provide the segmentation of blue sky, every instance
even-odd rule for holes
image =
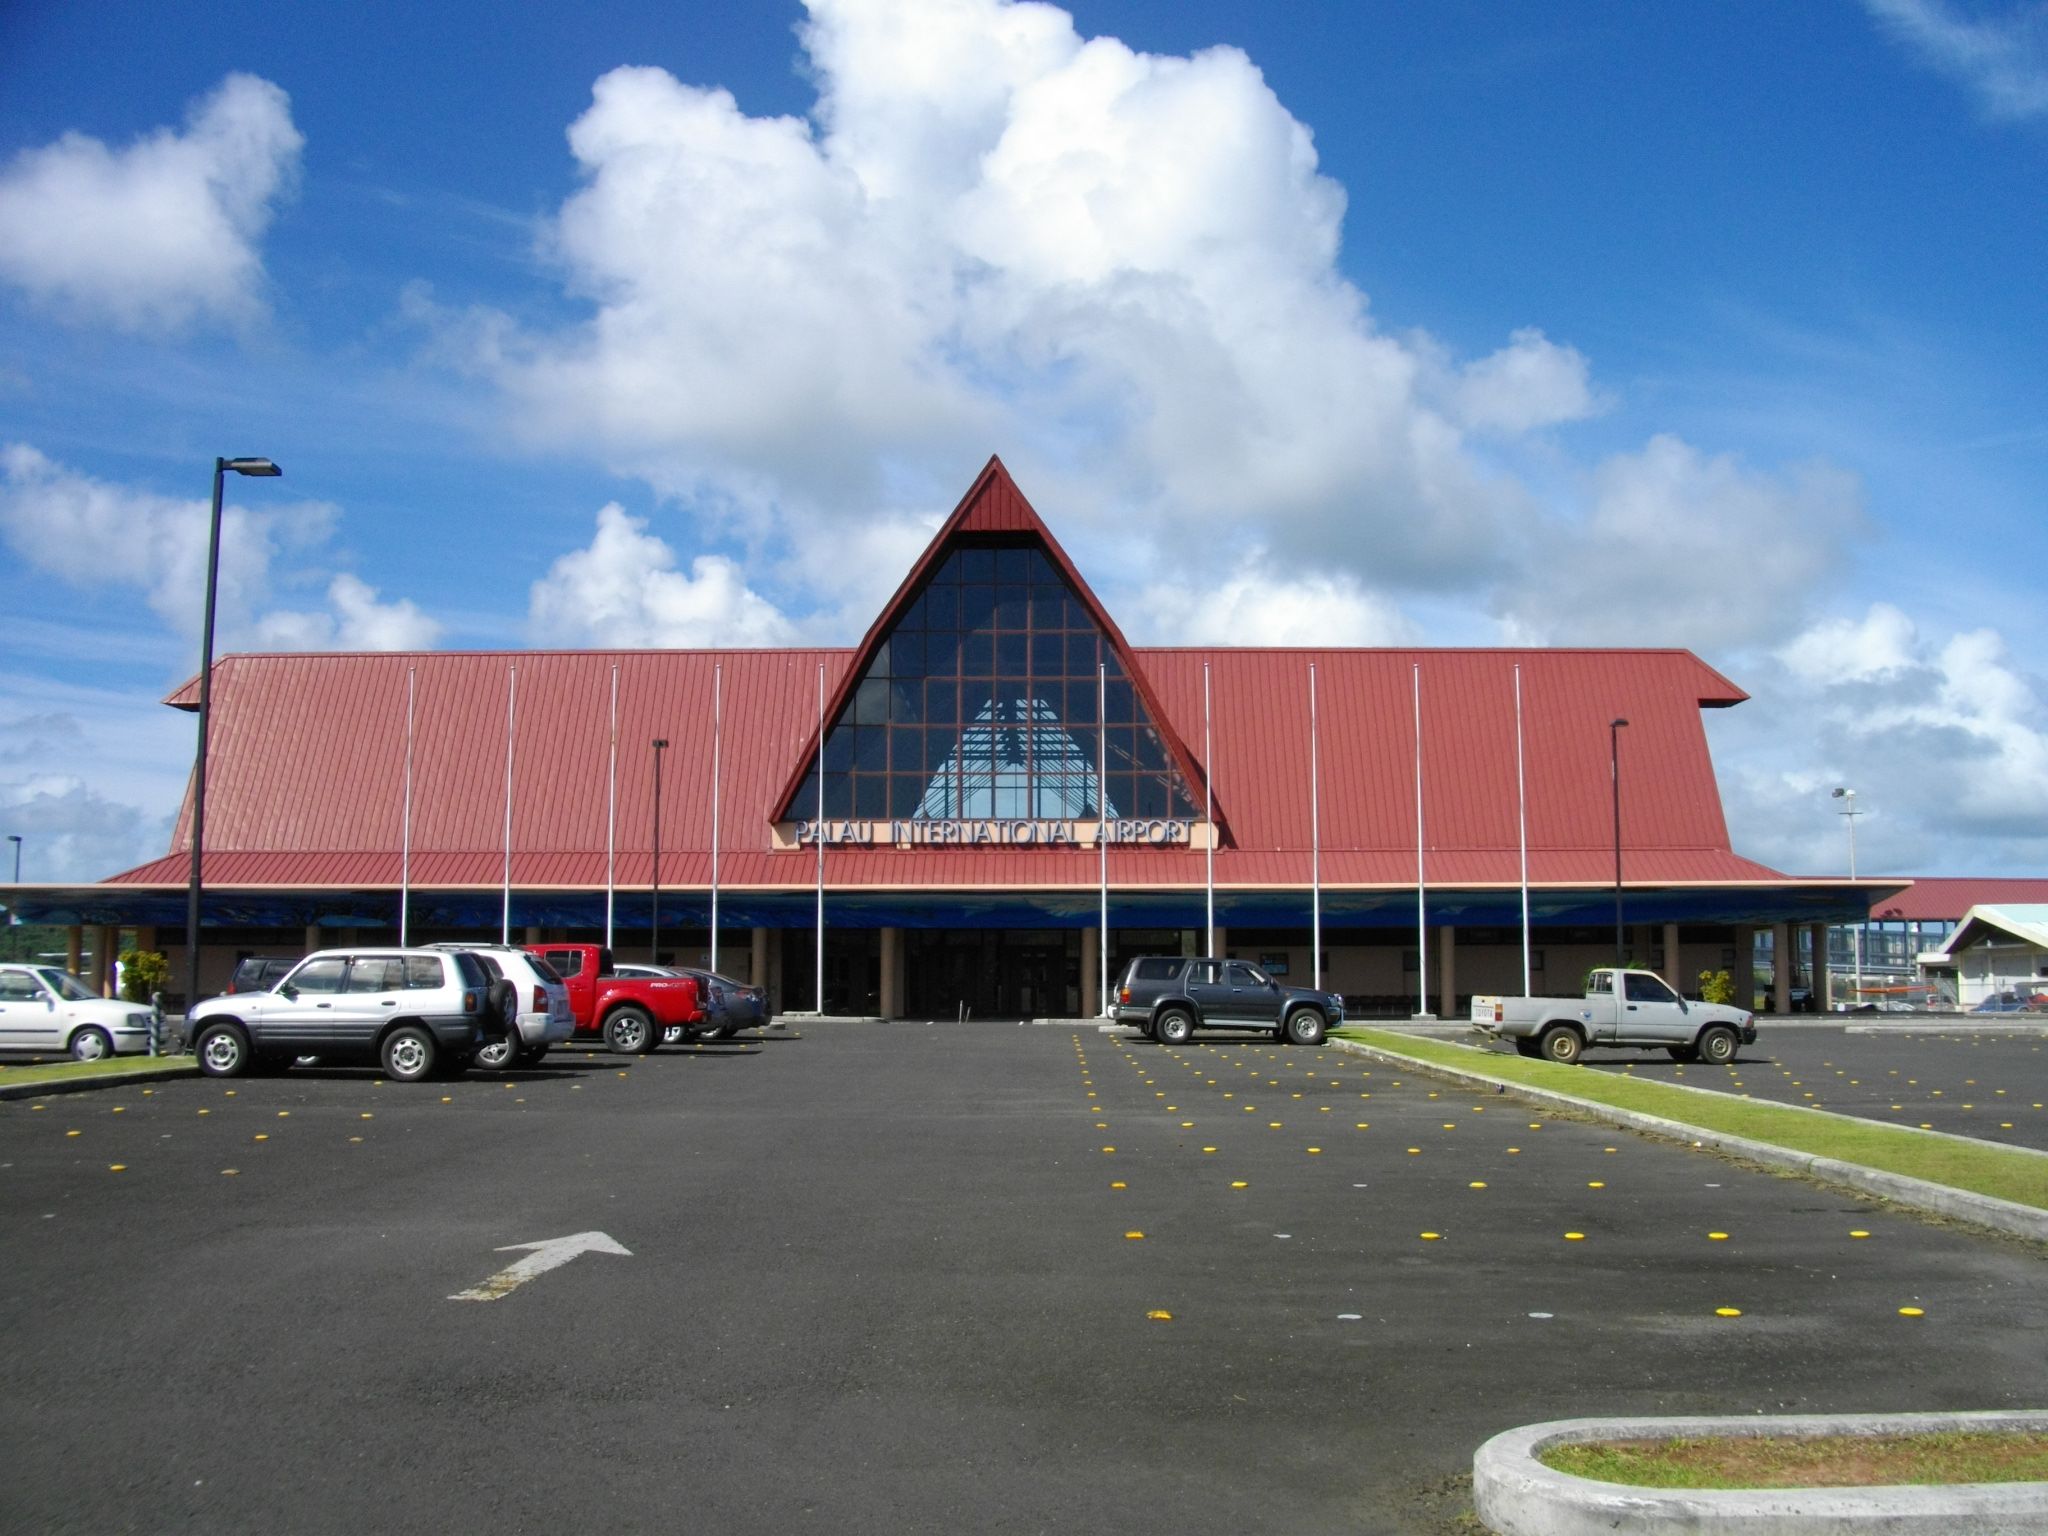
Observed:
[[[1836,784],[1857,788],[1860,873],[2048,874],[2048,725],[2039,624],[2048,495],[2048,6],[1952,0],[1553,6],[860,0],[596,9],[565,29],[559,8],[341,4],[153,6],[26,1],[0,12],[0,519],[7,643],[0,665],[0,829],[24,834],[27,879],[95,878],[161,852],[190,761],[191,721],[156,702],[195,668],[207,477],[214,454],[273,456],[285,479],[233,482],[221,624],[229,648],[851,643],[990,452],[1000,453],[1135,641],[1688,645],[1754,696],[1707,718],[1736,849],[1798,873],[1845,868]]]

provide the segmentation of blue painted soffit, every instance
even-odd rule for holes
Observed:
[[[826,887],[826,923],[853,928],[1090,928],[1099,921],[1098,894],[1091,890],[1030,893],[836,893]],[[1869,888],[1804,882],[1795,886],[1624,890],[1625,922],[1702,924],[1845,923],[1867,919],[1874,893]],[[396,891],[273,892],[206,890],[202,921],[214,928],[396,928],[399,903]],[[185,892],[83,887],[22,892],[14,906],[24,923],[184,927]],[[500,890],[414,891],[409,916],[415,929],[497,932],[502,918]],[[1414,891],[1324,891],[1321,914],[1325,929],[1412,929],[1417,917]],[[1207,923],[1203,891],[1111,891],[1110,924],[1123,928],[1201,928]],[[1216,892],[1216,921],[1228,928],[1308,928],[1311,918],[1309,891]],[[1520,892],[1510,889],[1430,891],[1425,902],[1432,926],[1519,928]],[[816,899],[810,889],[784,892],[722,891],[720,927],[810,928]],[[602,929],[605,905],[603,892],[525,892],[513,890],[511,925]],[[1615,914],[1612,888],[1531,891],[1531,922],[1537,926],[1612,926]],[[663,891],[660,919],[664,928],[705,927],[711,914],[708,892]],[[647,930],[651,913],[646,892],[617,893],[614,928],[627,932]]]

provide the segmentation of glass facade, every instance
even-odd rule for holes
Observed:
[[[958,545],[908,602],[825,736],[823,816],[833,819],[1092,819],[1097,817],[1193,818],[1196,804],[1116,654],[1042,545],[1033,541]],[[781,814],[783,820],[808,820],[819,815],[816,765]]]

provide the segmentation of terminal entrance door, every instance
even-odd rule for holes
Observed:
[[[957,1019],[964,1008],[974,1019],[1019,1019],[1037,1017],[1071,1017],[1079,1013],[1079,933],[1060,930],[910,930],[904,934],[905,1008],[911,1018]]]

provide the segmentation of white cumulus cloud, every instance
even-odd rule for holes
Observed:
[[[1386,333],[1337,266],[1346,197],[1319,169],[1313,138],[1239,49],[1166,57],[1078,34],[1064,10],[1009,0],[811,0],[803,38],[819,96],[811,118],[751,116],[730,93],[639,66],[605,74],[568,138],[583,184],[553,219],[547,248],[588,320],[549,331],[494,313],[410,308],[436,330],[438,350],[497,382],[531,439],[593,451],[694,509],[710,534],[771,552],[786,580],[828,605],[843,597],[848,562],[822,557],[851,521],[942,507],[988,450],[999,449],[1026,483],[1087,486],[1058,515],[1078,543],[1148,530],[1233,538],[1249,523],[1274,564],[1301,573],[1337,559],[1380,584],[1452,587],[1503,563],[1516,507],[1466,447],[1471,429],[1497,440],[1584,416],[1597,407],[1584,356],[1527,328],[1464,373],[1433,342]]]
[[[176,331],[202,321],[245,324],[263,311],[264,270],[258,246],[278,200],[294,182],[304,139],[292,122],[287,94],[269,81],[238,72],[191,106],[184,133],[165,128],[118,149],[78,132],[17,155],[0,173],[0,276],[63,313],[137,332]]]
[[[1874,603],[1859,617],[1829,617],[1813,623],[1770,656],[1758,657],[1744,678],[1756,698],[1714,728],[1731,823],[1759,856],[1788,868],[1839,872],[1846,867],[1846,837],[1830,789],[1843,785],[1857,790],[1860,873],[2037,873],[2048,856],[2048,692],[2012,656],[2005,638],[1991,628],[1931,634],[1890,604]],[[1959,868],[1957,849],[1972,849],[1971,866]]]
[[[1419,630],[1385,599],[1366,591],[1346,573],[1285,578],[1257,565],[1249,565],[1209,588],[1178,582],[1152,586],[1139,595],[1129,632],[1140,644],[1259,646],[1405,646],[1420,642]]]
[[[173,498],[100,480],[62,465],[27,444],[0,447],[0,535],[26,562],[79,588],[128,587],[141,591],[150,608],[183,636],[196,637],[202,625],[210,510],[206,500]],[[281,559],[311,560],[337,524],[337,509],[321,503],[286,503],[259,510],[231,502],[223,507],[219,560],[216,628],[220,643],[295,648],[390,649],[430,645],[440,629],[410,602],[382,603],[371,587],[345,572],[328,581],[329,613],[266,610]]]
[[[1582,517],[1544,524],[1527,543],[1527,565],[1519,578],[1501,585],[1495,605],[1512,637],[1549,643],[1686,646],[1712,653],[1786,637],[1802,623],[1813,594],[1838,573],[1839,551],[1866,527],[1860,487],[1853,476],[1820,463],[1796,466],[1781,474],[1751,469],[1731,455],[1708,455],[1677,437],[1659,434],[1639,452],[1610,457],[1594,471]]]
[[[773,606],[747,586],[739,566],[722,555],[695,556],[687,574],[677,569],[677,553],[662,539],[646,532],[646,524],[613,502],[600,509],[592,544],[557,559],[530,593],[530,625],[538,640],[552,644],[654,647],[734,647],[786,645],[793,636],[792,626]]]

